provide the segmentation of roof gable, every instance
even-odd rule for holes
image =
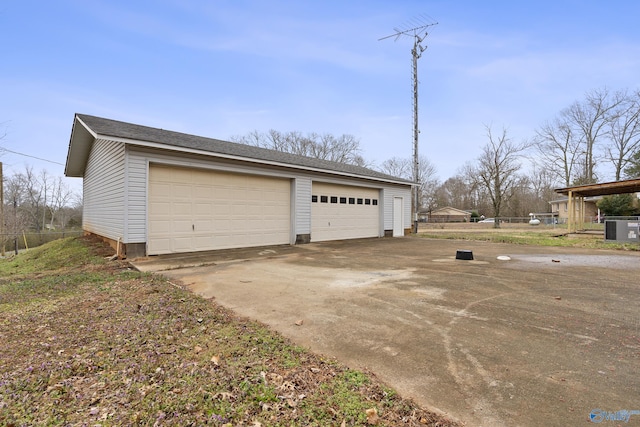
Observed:
[[[261,163],[279,164],[298,168],[311,169],[403,184],[412,184],[412,182],[401,178],[391,176],[371,169],[353,165],[297,155],[259,147],[160,129],[82,114],[76,114],[73,127],[65,171],[66,176],[82,176],[87,162],[89,150],[86,145],[93,143],[93,138],[117,139],[130,144],[158,144],[166,148],[180,151],[193,150],[215,156],[231,157],[251,160]]]

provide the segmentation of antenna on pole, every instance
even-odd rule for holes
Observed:
[[[430,17],[424,14],[411,19],[406,23],[399,27],[394,28],[395,33],[381,38],[380,37],[379,41],[394,37],[396,42],[402,36],[412,37],[414,41],[411,52],[412,56],[413,103],[413,179],[416,184],[413,191],[412,203],[413,229],[414,234],[418,232],[419,186],[419,161],[418,146],[419,132],[418,121],[418,75],[417,62],[427,47],[421,44],[428,35],[428,28],[439,24]]]

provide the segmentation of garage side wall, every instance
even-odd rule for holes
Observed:
[[[130,244],[146,242],[147,196],[148,183],[147,174],[147,163],[144,157],[136,155],[131,155],[131,150],[128,149],[126,155],[126,173],[125,177],[127,190],[126,205],[126,232],[125,241]]]
[[[84,175],[83,186],[84,207],[83,212],[83,230],[104,237],[113,241],[123,240],[124,235],[125,204],[123,195],[125,191],[125,151],[124,144],[116,142],[96,139],[90,152]]]
[[[410,233],[412,221],[411,214],[411,187],[389,186],[385,186],[383,189],[383,197],[384,227],[385,235],[392,235],[393,225],[393,212],[394,198],[399,197],[403,198],[403,224],[405,224],[405,234]]]
[[[308,177],[298,177],[293,182],[293,194],[295,194],[294,212],[295,224],[294,236],[296,244],[305,243],[309,243],[311,235],[311,208],[312,180]]]

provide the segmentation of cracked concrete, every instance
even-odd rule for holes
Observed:
[[[640,387],[640,253],[629,253],[410,238],[376,239],[214,252],[189,256],[159,257],[133,262],[141,270],[158,271],[199,294],[267,324],[305,347],[338,359],[355,368],[368,369],[405,396],[410,397],[422,405],[474,426],[567,426],[587,422],[592,408],[614,411],[640,409],[636,394]],[[474,261],[454,260],[457,249],[473,250]],[[496,259],[500,255],[510,256],[509,262]],[[640,415],[630,421],[640,423]]]

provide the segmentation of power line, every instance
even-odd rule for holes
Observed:
[[[39,160],[64,166],[64,164],[59,162],[54,161],[38,157],[14,151],[1,147],[0,146],[0,151],[10,153],[27,157]]]

